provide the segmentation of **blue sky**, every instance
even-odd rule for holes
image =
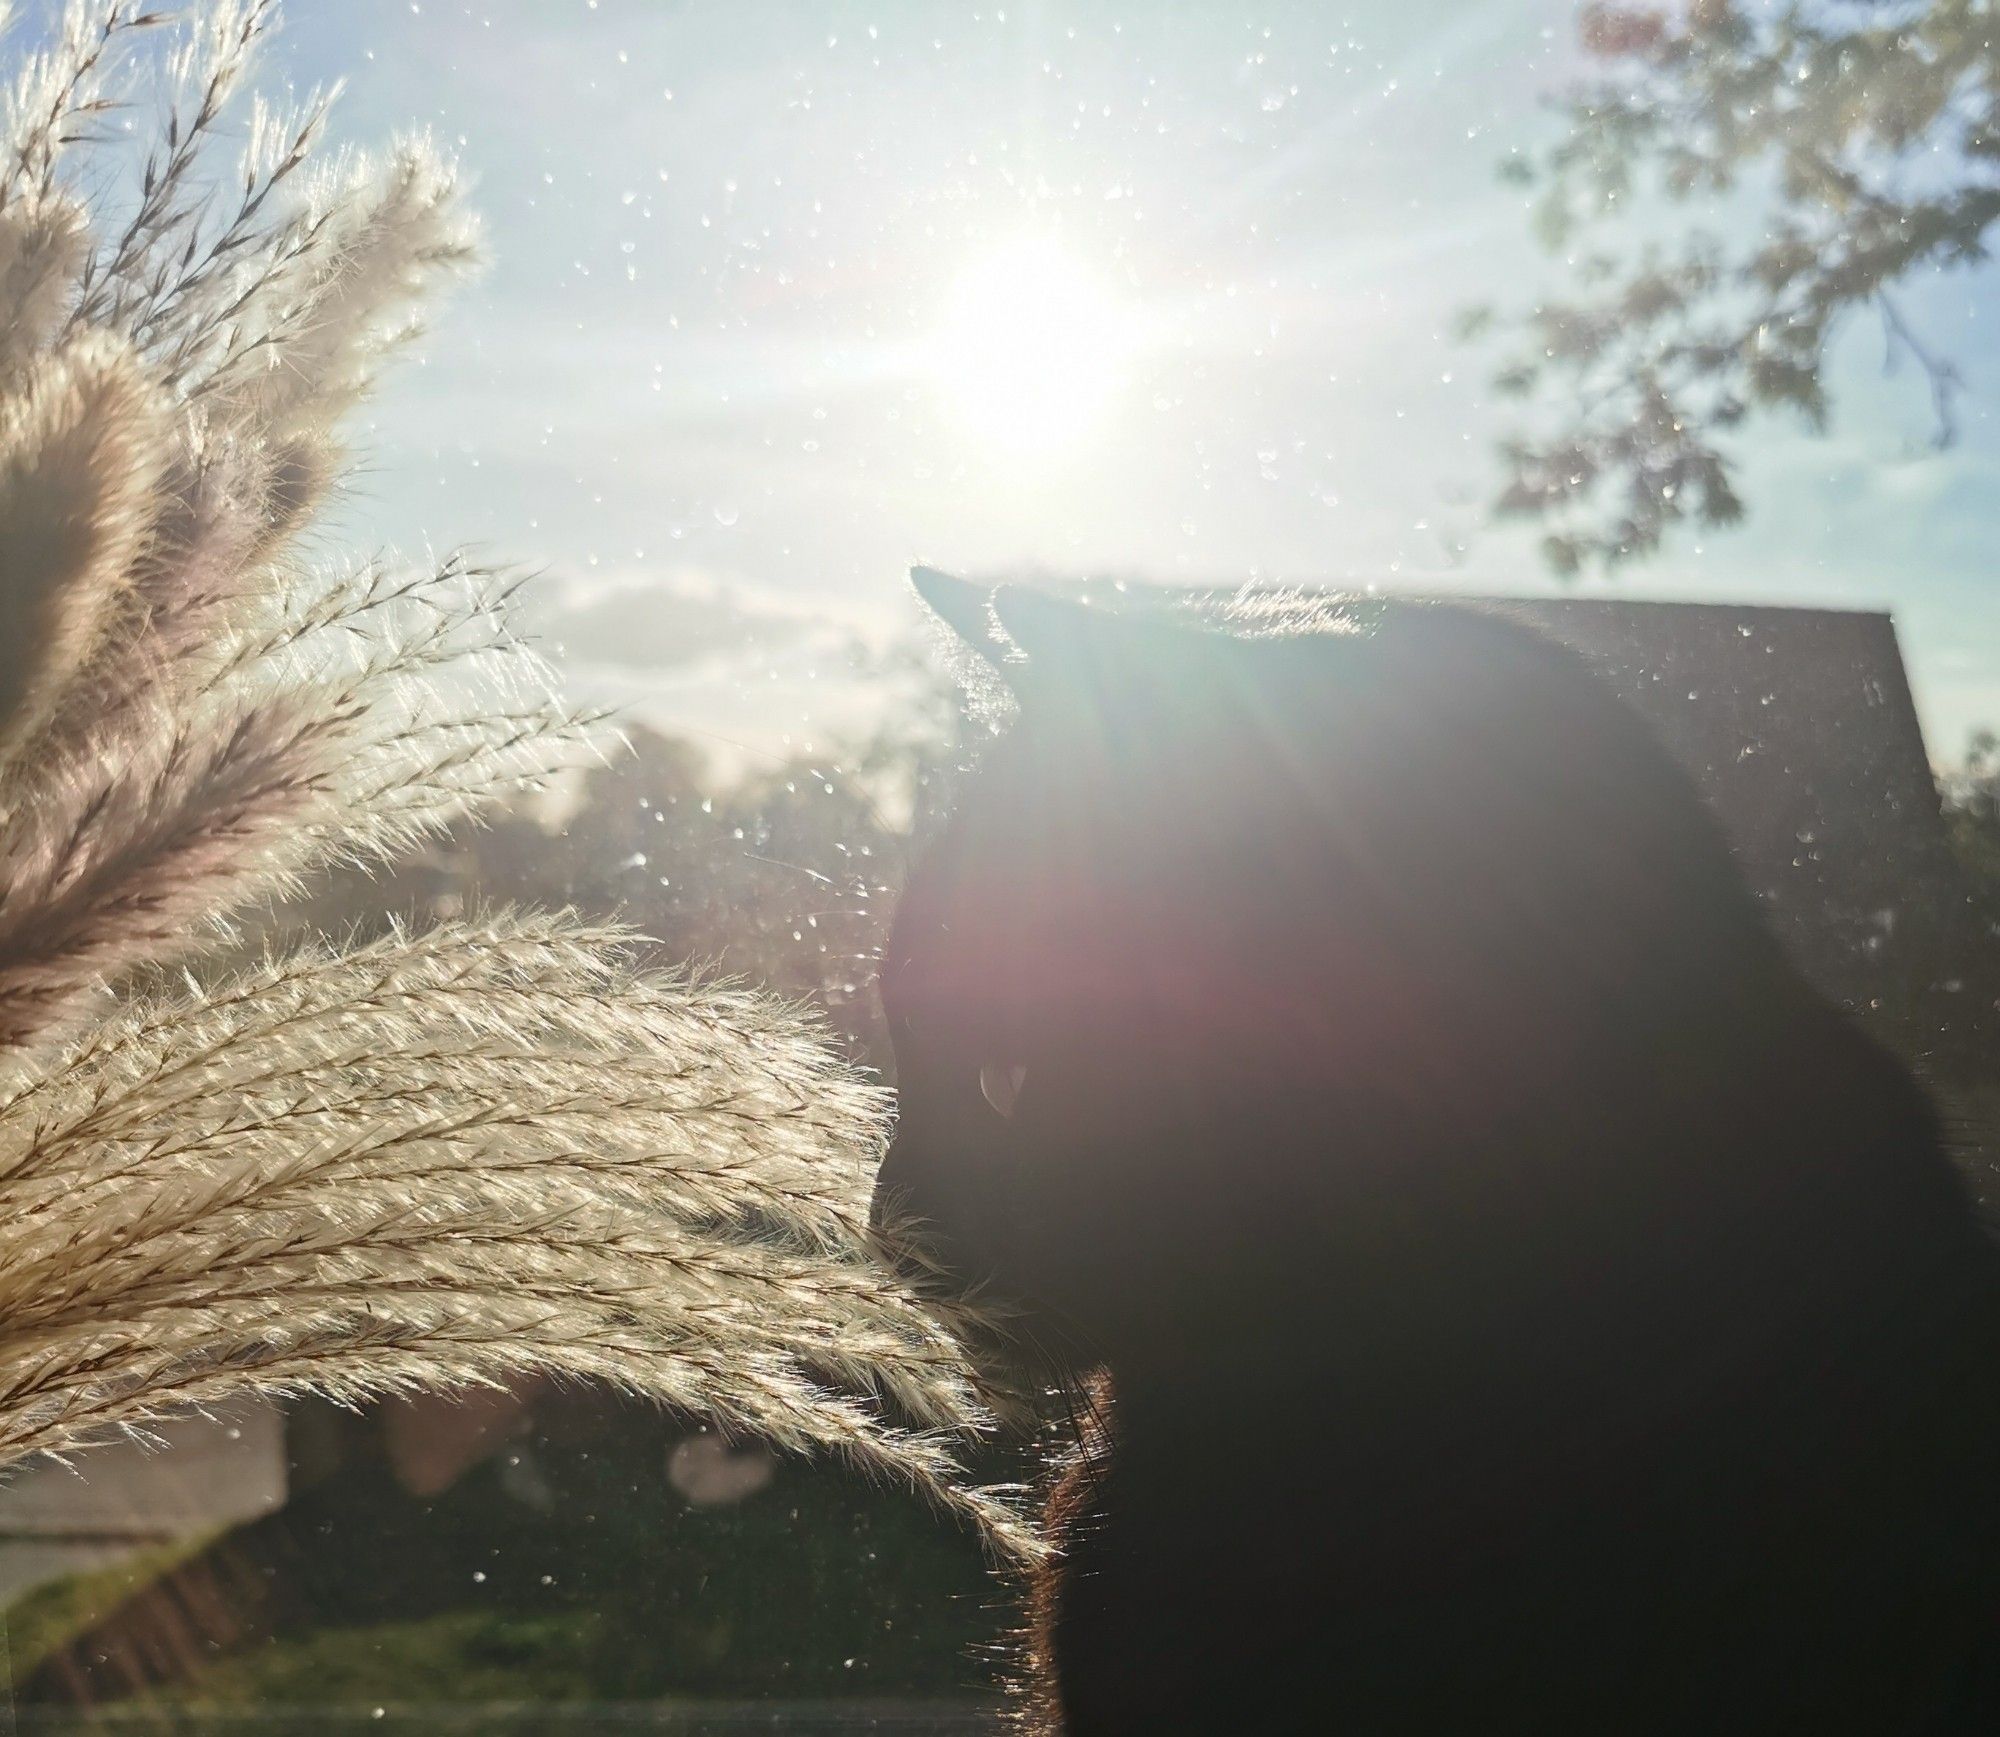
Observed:
[[[1574,71],[1559,0],[1297,5],[574,0],[293,0],[266,75],[304,85],[345,77],[337,135],[360,143],[425,126],[471,171],[491,257],[358,429],[369,468],[345,529],[363,544],[473,544],[549,568],[543,607],[577,685],[722,744],[816,743],[855,725],[874,701],[851,645],[912,619],[901,575],[912,560],[984,572],[1021,567],[1232,583],[1249,578],[1526,591],[1551,589],[1526,535],[1484,521],[1500,412],[1449,320],[1469,300],[1524,301],[1552,277],[1495,162],[1547,135],[1546,101]],[[2000,584],[1989,555],[2000,516],[2000,349],[1989,275],[1912,285],[1906,312],[1965,376],[1961,443],[1934,454],[1923,382],[1882,372],[1880,333],[1857,323],[1837,355],[1837,431],[1824,439],[1759,428],[1740,471],[1753,518],[1741,531],[1682,542],[1613,584],[1627,595],[1887,607],[1896,611],[1934,758],[1951,758],[1974,723],[2000,720]],[[1072,279],[1051,290],[1122,333],[1114,366],[1091,372],[1089,415],[1060,442],[996,438],[981,408],[1033,359],[939,347],[969,284],[1026,234],[1058,250]]]

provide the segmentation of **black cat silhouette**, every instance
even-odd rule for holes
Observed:
[[[1920,1733],[1999,1730],[2000,1267],[1910,1077],[1807,986],[1777,947],[1689,778],[1576,656],[1493,611],[1372,601],[1200,620],[1115,611],[919,573],[919,590],[1019,702],[901,901],[881,978],[899,1068],[900,1128],[877,1183],[877,1217],[916,1221],[948,1281],[1006,1300],[1019,1354],[1074,1394],[1090,1420],[1049,1504],[1060,1559],[1039,1594],[1034,1699],[1046,1726],[1068,1732]]]

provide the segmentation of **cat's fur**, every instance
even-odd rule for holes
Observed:
[[[1019,695],[1019,716],[988,756],[900,906],[882,977],[899,1065],[900,1128],[877,1185],[878,1212],[926,1221],[945,1269],[1014,1303],[1023,1350],[1093,1402],[1085,1449],[1051,1500],[1062,1561],[1042,1590],[1041,1704],[1071,1737],[1134,1732],[1920,1733],[1998,1729],[1995,1483],[2000,1483],[2000,1287],[1995,1257],[1906,1072],[1808,988],[1774,943],[1693,786],[1638,719],[1569,653],[1493,613],[1409,604],[1336,606],[1289,630],[1119,617],[1032,593],[919,577],[926,596]],[[981,1096],[981,1067],[1027,1070],[1009,1120]]]

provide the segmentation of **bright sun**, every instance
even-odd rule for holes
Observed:
[[[1112,399],[1135,339],[1133,314],[1052,239],[1023,235],[979,260],[958,280],[947,301],[934,348],[934,369],[965,425],[1014,457],[1052,454],[1072,447],[1098,424]]]

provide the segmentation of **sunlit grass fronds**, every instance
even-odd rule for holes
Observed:
[[[31,360],[0,399],[0,524],[7,542],[0,563],[0,617],[10,629],[0,636],[0,747],[31,733],[52,711],[58,695],[108,634],[120,610],[133,565],[151,530],[158,486],[171,457],[171,421],[165,398],[145,375],[127,346],[99,335]]]
[[[163,23],[167,14],[135,0],[70,0],[48,46],[22,60],[0,106],[4,135],[4,160],[0,160],[0,210],[10,209],[18,200],[47,198],[55,184],[58,165],[73,148],[91,139],[113,103],[107,85],[127,36]],[[0,15],[0,23],[12,24],[12,16]]]
[[[342,950],[324,943],[206,978],[167,979],[162,967],[330,861],[382,858],[589,753],[599,720],[563,705],[510,623],[514,578],[463,560],[325,568],[302,559],[298,539],[345,471],[339,421],[473,245],[451,167],[423,142],[318,169],[328,100],[251,111],[241,162],[218,171],[219,142],[275,15],[275,0],[215,0],[185,24],[134,186],[117,180],[121,51],[162,20],[126,0],[78,0],[0,107],[0,1465],[242,1393],[322,1392],[350,1402],[415,1387],[588,1377],[907,1482],[975,1523],[1008,1554],[1032,1547],[1001,1501],[969,1487],[952,1445],[988,1423],[958,1337],[876,1261],[865,1209],[885,1108],[798,1011],[736,987],[634,971],[624,936],[565,917],[500,915]]]
[[[595,719],[550,700],[540,663],[509,634],[504,592],[490,577],[453,562],[410,578],[301,587],[285,609],[180,660],[201,686],[188,695],[163,671],[136,691],[52,721],[0,791],[12,814],[0,840],[0,1040],[23,1037],[51,1022],[107,976],[200,942],[206,916],[289,888],[325,859],[387,856],[493,798],[532,788],[587,750]]]
[[[531,1177],[574,1172],[613,1194],[663,1202],[687,1223],[749,1223],[807,1249],[852,1245],[861,1234],[882,1101],[815,1043],[803,1042],[797,1013],[736,988],[629,972],[618,933],[559,917],[506,915],[389,938],[341,953],[321,944],[196,989],[132,999],[51,1067],[24,1066],[0,1093],[0,1180],[29,1214],[37,1186],[66,1197],[139,1173],[175,1171],[188,1152],[271,1146],[290,1152],[288,1174],[311,1180],[377,1164],[389,1148],[412,1175],[473,1161]]]
[[[74,315],[76,323],[144,331],[146,309],[159,304],[176,274],[176,263],[199,253],[208,198],[202,175],[211,145],[251,63],[256,44],[275,18],[277,0],[214,0],[201,14],[188,21],[169,63],[166,115],[149,148],[133,206],[122,222],[111,228],[85,268],[82,294]]]
[[[58,195],[31,204],[20,202],[0,210],[0,305],[10,312],[10,324],[0,334],[0,374],[10,373],[44,350],[62,318],[86,254],[88,238],[84,214],[74,203]]]
[[[502,914],[339,952],[322,945],[272,958],[212,983],[154,988],[58,1053],[13,1064],[0,1105],[0,1456],[73,1449],[170,1404],[309,1387],[351,1399],[413,1385],[583,1374],[914,1485],[1017,1552],[1029,1546],[999,1499],[968,1489],[949,1444],[988,1425],[956,1336],[872,1262],[865,1218],[886,1104],[834,1059],[805,1015],[734,987],[634,971],[620,933],[558,916]]]
[[[280,437],[336,419],[366,392],[381,361],[420,329],[414,311],[440,277],[464,267],[474,256],[477,234],[459,203],[455,168],[424,139],[402,141],[380,164],[364,158],[320,182],[289,240],[286,259],[231,315],[229,332],[202,368],[176,359],[194,391],[218,416]]]
[[[508,629],[505,584],[453,560],[406,578],[318,576],[291,546],[342,470],[337,426],[425,295],[468,260],[471,234],[448,166],[420,143],[400,148],[380,170],[359,162],[313,174],[327,103],[316,97],[293,115],[255,106],[240,168],[219,177],[210,159],[276,9],[270,0],[226,0],[190,19],[167,63],[164,114],[129,197],[116,192],[108,129],[124,45],[161,19],[117,0],[72,6],[50,46],[23,65],[5,105],[6,155],[0,165],[0,326],[7,330],[0,403],[0,911],[0,1044],[23,1042],[77,1014],[100,984],[214,936],[218,916],[291,887],[320,861],[386,854],[577,759],[591,722],[550,700],[546,677]]]

